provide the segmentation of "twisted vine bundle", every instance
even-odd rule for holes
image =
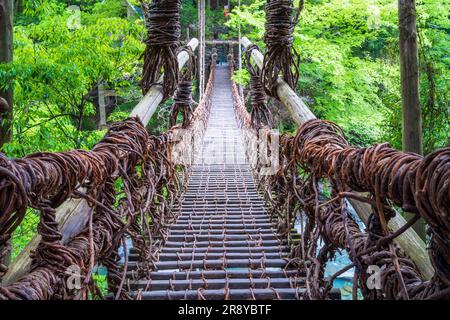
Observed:
[[[144,67],[140,84],[145,94],[152,86],[159,84],[159,79],[163,74],[163,102],[173,94],[178,83],[178,64],[177,55],[181,31],[180,20],[180,16],[181,0],[153,0],[151,5],[141,1],[142,7],[144,8],[148,33],[144,55]]]
[[[250,74],[250,93],[252,109],[251,112],[251,116],[252,122],[254,127],[258,128],[262,124],[263,124],[271,128],[273,124],[272,117],[270,110],[267,105],[265,99],[265,95],[263,86],[261,82],[261,74],[258,69],[252,65],[251,60],[251,53],[253,49],[260,50],[256,45],[253,44],[247,48],[246,55],[246,59],[247,69]]]
[[[199,148],[208,118],[214,71],[213,66],[205,95],[191,118],[187,129],[192,131],[194,139],[176,140],[176,130],[171,130],[158,136],[150,136],[138,118],[131,118],[111,126],[105,138],[90,151],[77,150],[61,153],[37,153],[21,159],[9,159],[0,153],[0,241],[1,257],[7,254],[11,234],[20,223],[28,205],[39,210],[41,215],[38,231],[42,239],[32,256],[31,271],[14,283],[5,287],[0,286],[0,299],[56,299],[87,298],[88,291],[98,294],[100,292],[91,278],[95,262],[108,268],[108,291],[115,293],[115,298],[130,298],[124,289],[128,263],[119,266],[119,249],[122,244],[125,250],[125,238],[131,238],[134,248],[139,251],[138,267],[135,272],[140,279],[153,268],[153,262],[157,260],[159,248],[167,238],[167,227],[176,219],[171,209],[180,198],[180,181],[183,177],[183,172],[177,169],[172,159],[175,147],[186,153],[188,147],[193,147],[193,152]],[[91,208],[89,222],[83,230],[67,242],[63,242],[55,215],[55,208],[72,197],[80,197],[86,200]],[[74,272],[78,272],[81,277],[81,291],[69,285]],[[2,274],[7,271],[6,266],[1,265]]]
[[[126,235],[131,236],[139,243],[145,231],[129,228],[151,212],[153,225],[159,229],[158,218],[161,214],[158,210],[148,211],[152,206],[159,205],[170,206],[169,200],[162,202],[162,185],[172,191],[175,183],[167,183],[176,179],[174,166],[166,160],[170,145],[169,136],[151,137],[137,118],[131,118],[123,122],[113,125],[104,139],[90,151],[75,150],[64,153],[40,153],[31,155],[22,159],[10,160],[2,157],[2,166],[19,177],[31,206],[39,210],[41,215],[38,231],[43,238],[32,257],[32,271],[15,283],[7,287],[0,287],[0,299],[34,299],[67,298],[74,294],[67,286],[67,270],[72,266],[79,266],[86,287],[92,286],[90,275],[94,266],[92,261],[98,261],[108,268],[108,283],[111,291],[119,289],[118,296],[124,297],[121,288],[122,277],[120,268],[117,263],[119,258],[118,251],[121,242]],[[85,198],[96,213],[91,216],[89,226],[67,244],[61,243],[61,236],[55,218],[55,208],[72,195]],[[17,181],[9,178],[2,189],[2,194],[16,200],[16,205],[22,205],[21,198],[16,196]],[[115,183],[118,178],[122,178],[123,188],[123,195],[115,206],[117,194]],[[6,213],[14,210],[10,201],[6,202],[0,202],[1,212]],[[3,215],[2,220],[8,221],[7,215]],[[81,293],[86,296],[86,290]]]
[[[264,41],[266,45],[266,52],[264,56],[264,64],[262,70],[262,80],[266,93],[274,97],[278,96],[276,89],[279,75],[282,74],[283,78],[290,87],[295,88],[299,76],[299,72],[298,68],[300,59],[298,52],[292,47],[293,41],[293,33],[304,4],[304,0],[300,0],[298,11],[294,17],[293,0],[267,0],[265,7],[266,15],[265,30]]]
[[[389,206],[385,199],[389,199],[406,211],[418,214],[428,223],[431,236],[430,254],[436,273],[433,282],[433,288],[430,293],[435,294],[450,287],[450,248],[449,244],[450,224],[448,223],[450,214],[450,148],[443,148],[423,157],[417,154],[400,152],[391,148],[386,143],[367,148],[358,148],[349,146],[341,131],[336,125],[326,121],[312,120],[304,124],[299,130],[296,137],[296,158],[301,162],[307,164],[316,175],[329,177],[342,193],[346,189],[358,191],[368,191],[373,197],[369,200],[380,223],[380,231],[384,237],[387,231],[386,225],[390,215],[389,211],[384,207]]]
[[[190,117],[191,117],[193,112],[192,105],[192,82],[194,77],[196,73],[196,58],[193,51],[190,47],[186,46],[183,50],[187,51],[189,55],[189,60],[186,68],[181,71],[181,75],[177,90],[176,91],[174,97],[174,102],[171,107],[170,122],[169,124],[172,128],[177,122],[177,118],[179,113],[181,113],[183,118],[182,123],[182,128],[186,128],[188,126]]]

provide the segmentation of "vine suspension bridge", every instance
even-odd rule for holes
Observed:
[[[358,287],[365,299],[450,299],[450,148],[440,149],[426,156],[396,151],[384,143],[361,149],[348,144],[341,129],[334,123],[317,119],[293,89],[296,75],[285,70],[282,77],[266,70],[275,64],[269,48],[265,55],[244,36],[239,41],[246,49],[246,66],[251,76],[249,95],[252,109],[248,113],[240,87],[230,79],[236,64],[231,41],[227,65],[218,64],[216,49],[207,58],[204,35],[176,50],[166,45],[163,52],[150,45],[144,54],[143,88],[145,95],[125,121],[112,124],[104,138],[90,151],[76,150],[60,153],[35,153],[20,159],[10,159],[0,153],[0,262],[8,255],[12,233],[21,223],[29,207],[40,211],[38,234],[11,265],[0,264],[0,299],[87,299],[90,294],[102,295],[91,277],[96,267],[107,268],[109,299],[341,299],[340,291],[333,287],[334,279],[349,269],[355,268],[353,297]],[[280,134],[270,127],[271,120],[265,104],[265,94],[271,95],[288,109],[299,128],[295,136]],[[174,95],[171,129],[159,135],[150,135],[145,128],[159,104]],[[325,276],[325,265],[340,251],[346,251],[352,263],[329,277]],[[205,82],[197,108],[191,109],[192,81],[196,73],[196,64]],[[411,227],[421,217],[427,222],[430,241],[428,249]],[[166,58],[165,73],[153,71],[146,66],[159,64]],[[415,215],[408,223],[400,216],[398,207]],[[379,274],[379,285],[371,286],[373,269]],[[175,43],[149,38],[149,43]],[[176,124],[179,114],[183,115],[183,122]],[[358,219],[365,223],[365,229],[357,224]],[[151,22],[158,20],[150,15],[146,18]]]

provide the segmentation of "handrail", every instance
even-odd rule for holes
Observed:
[[[428,254],[426,248],[426,244],[411,227],[394,240],[409,256],[414,262],[421,273],[425,280],[431,279],[435,272],[433,268]],[[279,78],[278,81],[277,92],[281,102],[286,106],[295,122],[300,126],[309,120],[316,119],[316,117],[300,97],[295,92],[283,79]],[[366,204],[353,199],[347,199],[362,221],[367,225],[371,212],[370,206]],[[398,214],[390,220],[388,225],[391,230],[395,231],[406,224],[406,220]],[[254,48],[251,53],[253,59],[257,66],[261,69],[263,65],[264,55],[259,51]],[[247,37],[243,37],[242,42],[245,48],[248,48],[252,43]]]
[[[66,244],[73,236],[77,234],[86,226],[92,211],[92,209],[84,199],[69,199],[56,209],[56,221],[63,237],[60,243]],[[41,236],[37,233],[29,243],[9,267],[7,272],[2,279],[2,285],[6,286],[12,284],[28,272],[31,266],[31,262],[30,253],[35,249],[41,240]],[[161,86],[153,86],[148,92],[140,101],[131,112],[130,116],[138,116],[144,125],[146,126],[156,110],[157,106],[161,103],[163,96]],[[178,59],[179,69],[182,69],[187,62],[189,58],[187,51],[183,50],[178,55]],[[194,38],[187,44],[194,52],[198,45],[198,40]],[[160,81],[163,81],[161,76]]]

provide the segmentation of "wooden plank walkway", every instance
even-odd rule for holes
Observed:
[[[203,148],[195,160],[186,193],[180,207],[176,223],[171,227],[168,239],[161,251],[155,270],[150,275],[150,279],[131,281],[132,296],[137,296],[139,289],[141,299],[298,299],[304,290],[304,278],[297,270],[285,270],[289,250],[286,242],[278,238],[265,208],[263,200],[257,192],[249,166],[245,160],[244,146],[236,120],[232,102],[230,76],[228,67],[217,67],[212,102],[211,113],[204,139]]]

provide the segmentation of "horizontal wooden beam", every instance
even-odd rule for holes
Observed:
[[[61,234],[63,235],[62,243],[67,243],[73,236],[81,231],[86,225],[89,218],[92,213],[92,209],[85,200],[79,199],[70,199],[65,202],[59,207],[56,210],[56,220],[59,226]],[[2,285],[6,286],[12,284],[27,273],[28,273],[31,267],[31,260],[30,255],[31,251],[35,250],[41,240],[41,236],[37,233],[33,238],[12,263],[2,280]]]
[[[86,225],[93,210],[84,199],[69,199],[56,209],[56,220],[59,226],[60,231],[63,235],[62,244],[67,243],[71,238],[79,233]],[[30,255],[31,251],[35,250],[41,239],[40,234],[35,236],[9,267],[8,271],[2,279],[2,285],[6,286],[11,284],[27,273],[28,273],[31,267],[31,260]],[[163,98],[162,90],[161,86],[153,86],[135,107],[131,113],[131,116],[138,116],[146,127]],[[189,58],[189,54],[185,51],[181,51],[178,55],[178,62],[180,70],[185,65]],[[198,40],[194,38],[187,44],[195,51],[198,45]],[[160,81],[163,81],[161,76]]]
[[[415,263],[418,269],[425,280],[429,280],[434,274],[434,270],[427,252],[425,243],[413,229],[410,228],[394,240]],[[305,103],[285,81],[279,78],[278,83],[277,92],[281,102],[286,106],[295,122],[300,126],[307,121],[316,118]],[[349,198],[348,200],[357,213],[361,220],[366,224],[372,211],[370,206],[364,203]],[[397,214],[394,218],[391,219],[388,226],[392,231],[396,231],[401,227],[406,224],[406,221],[401,215]],[[259,50],[252,50],[252,57],[257,66],[261,69],[263,65],[264,56]],[[247,38],[243,36],[242,41],[245,48],[249,47],[253,43]]]

